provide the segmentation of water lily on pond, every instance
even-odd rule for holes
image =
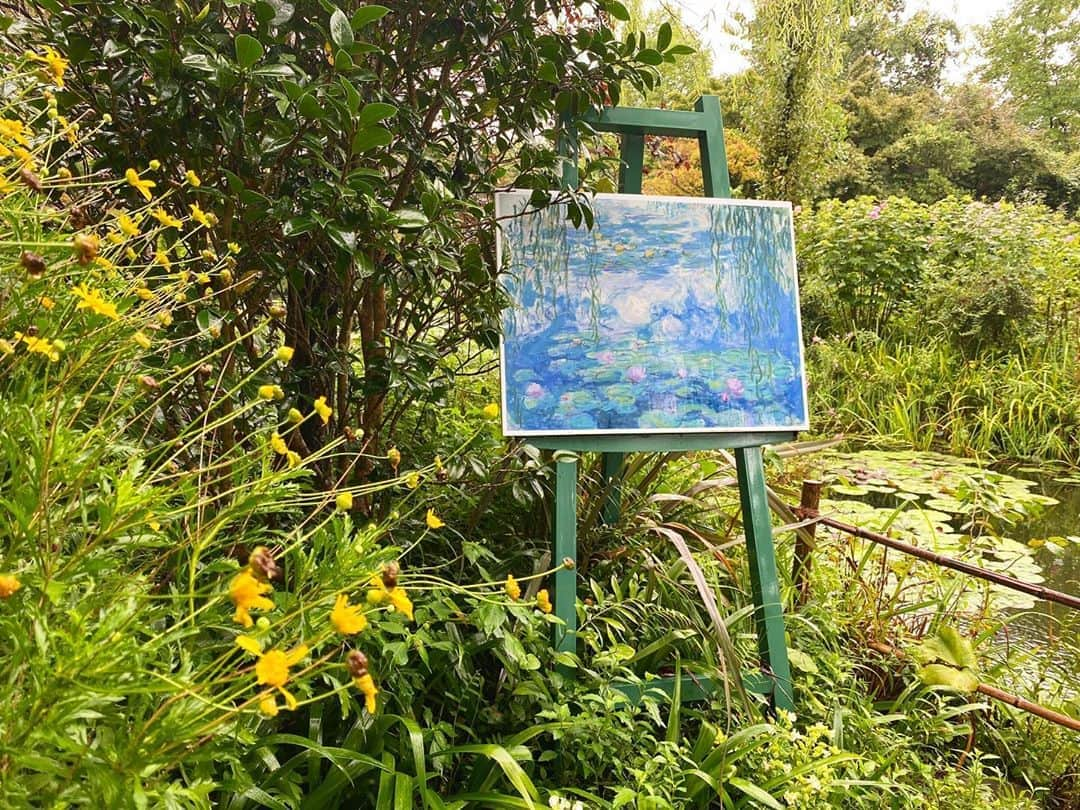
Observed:
[[[533,382],[527,385],[525,389],[525,397],[532,399],[538,399],[544,395],[544,389],[539,383]]]
[[[633,383],[640,383],[646,378],[646,369],[642,366],[638,365],[636,366],[632,366],[627,369],[626,375],[628,380]]]
[[[742,382],[736,378],[728,378],[726,382],[727,388],[731,395],[736,397],[744,395],[745,388]]]

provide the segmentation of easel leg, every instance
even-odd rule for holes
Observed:
[[[744,528],[746,537],[759,652],[762,667],[774,679],[773,708],[794,709],[792,685],[786,643],[783,613],[761,453],[760,447],[736,448],[735,454]]]
[[[607,525],[612,525],[618,522],[621,508],[621,480],[622,468],[625,457],[624,453],[602,453],[602,472],[603,482],[607,490],[607,498],[602,513],[602,520]]]
[[[576,612],[577,550],[576,534],[577,520],[577,459],[573,458],[556,460],[556,478],[553,565],[559,565],[568,559],[572,561],[573,567],[560,566],[554,575],[554,612],[565,624],[555,629],[554,645],[557,651],[576,652],[577,616]]]

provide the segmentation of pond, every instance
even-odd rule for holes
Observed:
[[[1080,475],[1040,467],[986,468],[971,461],[934,453],[866,449],[852,453],[829,451],[816,456],[811,466],[826,485],[820,510],[841,520],[1028,582],[1073,594],[1080,593]],[[1077,674],[1080,670],[1080,612],[954,572],[890,552],[878,586],[897,595],[897,605],[929,604],[927,609],[904,613],[904,621],[919,633],[943,605],[960,625],[985,627],[989,619],[997,628],[996,635],[979,650],[992,666],[1010,660],[1009,672],[994,673],[996,678],[1041,683],[1051,696],[1075,698],[1078,693]]]

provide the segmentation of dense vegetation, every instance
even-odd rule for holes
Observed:
[[[670,104],[708,88],[710,68],[685,26],[611,1],[368,5],[357,2],[41,0],[0,9],[0,304],[0,804],[6,807],[780,807],[1071,808],[1080,800],[1076,735],[974,692],[991,682],[1077,718],[1075,683],[1054,662],[1080,660],[1067,625],[1045,616],[1057,643],[1040,658],[995,643],[1027,606],[822,531],[806,600],[788,619],[798,712],[769,715],[731,671],[727,643],[748,669],[756,656],[738,502],[726,453],[629,459],[619,521],[606,523],[599,459],[583,459],[578,655],[551,650],[550,457],[499,434],[493,361],[501,296],[494,259],[491,190],[558,186],[562,126],[580,127],[583,191],[610,189],[617,169],[610,144],[573,120],[576,112],[621,99]],[[815,431],[987,459],[1080,462],[1080,289],[1075,78],[1055,55],[1076,41],[1066,3],[1018,1],[1016,13],[1042,21],[1034,34],[1000,19],[983,33],[990,85],[945,86],[941,75],[955,32],[939,18],[828,2],[761,1],[747,26],[754,68],[713,84],[726,102],[732,175],[743,195],[783,194],[802,204],[797,223]],[[936,457],[839,454],[812,443],[768,450],[769,483],[789,502],[808,476],[830,481],[830,507],[860,523],[1033,578],[1080,539],[1059,535],[1023,544],[1003,535],[1051,502],[1012,477]],[[650,140],[650,189],[695,194],[694,150]],[[685,705],[648,685],[657,674],[716,678],[712,699]],[[787,600],[793,531],[777,533]],[[1035,71],[1033,36],[1054,58]]]

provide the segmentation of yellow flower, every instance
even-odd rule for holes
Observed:
[[[328,423],[334,411],[327,404],[325,396],[321,396],[314,401],[314,409],[315,411],[321,419],[324,425]]]
[[[289,469],[292,469],[300,465],[302,459],[298,452],[292,451],[288,451],[286,455]]]
[[[0,137],[25,145],[30,144],[27,137],[30,133],[22,121],[11,119],[0,118]],[[0,157],[6,157],[10,155],[10,150],[0,154]]]
[[[238,243],[229,241],[227,244],[227,247],[230,252],[234,254],[238,254],[241,250],[241,249]]]
[[[413,604],[404,588],[400,586],[396,586],[387,590],[387,596],[388,600],[395,610],[407,617],[410,622],[414,619]]]
[[[76,309],[88,309],[99,315],[115,320],[120,319],[115,305],[104,300],[98,291],[89,290],[85,283],[71,289],[72,293],[80,299]]]
[[[493,420],[498,418],[500,412],[499,405],[495,403],[490,403],[484,407],[482,412],[484,417]]]
[[[194,203],[188,205],[193,219],[200,224],[208,228],[212,227],[212,222],[208,214],[202,210],[198,204]]]
[[[157,184],[153,181],[140,178],[138,173],[132,168],[128,168],[125,172],[125,178],[128,184],[140,192],[146,201],[151,201],[153,197],[152,190]]]
[[[25,148],[17,146],[11,151],[19,161],[23,165],[32,171],[36,168],[37,165],[32,153]]]
[[[161,162],[156,159],[151,159],[148,164],[148,168],[153,171],[155,171],[161,168]]]
[[[351,650],[346,657],[346,667],[356,686],[365,696],[365,707],[369,714],[374,714],[376,709],[376,697],[378,691],[367,668],[367,657],[358,650]]]
[[[279,712],[277,704],[272,694],[268,692],[262,696],[258,704],[260,712],[264,715],[271,718],[276,717]]]
[[[293,424],[300,424],[304,419],[303,415],[297,408],[290,408],[287,414],[287,420]]]
[[[346,491],[347,492],[342,492],[337,495],[335,501],[337,508],[343,511],[350,511],[353,507],[353,497],[351,493]]]
[[[412,471],[406,477],[406,486],[410,489],[414,489],[418,488],[421,482],[421,478],[418,472]]]
[[[254,667],[258,685],[266,685],[281,689],[289,680],[289,668],[307,656],[308,648],[304,645],[300,645],[287,653],[280,650],[271,650],[262,654]]]
[[[128,259],[130,261],[134,262],[138,259],[138,255],[131,246],[125,248],[124,254]]]
[[[263,595],[272,591],[272,586],[257,579],[249,568],[245,568],[231,580],[229,588],[229,594],[236,607],[234,620],[245,627],[250,627],[254,624],[249,612],[253,609],[264,610],[271,610],[274,606],[273,602]]]
[[[290,362],[294,354],[294,349],[287,346],[280,346],[275,353],[275,359],[282,364],[286,364]]]
[[[95,265],[109,272],[117,270],[117,265],[110,260],[103,256],[97,256],[94,261]]]
[[[289,452],[286,444],[282,437],[275,431],[271,436],[270,443],[274,452],[280,455],[285,455]]]
[[[376,710],[376,696],[379,692],[374,683],[372,676],[367,673],[358,677],[354,678],[354,684],[365,695],[365,709],[370,714],[374,714]]]
[[[293,710],[298,705],[294,696],[284,688],[290,678],[290,668],[307,656],[310,648],[302,644],[287,652],[273,649],[265,652],[258,640],[248,636],[238,636],[235,643],[246,651],[258,657],[255,667],[256,684],[260,686],[269,686],[279,691],[284,698],[288,709]],[[272,707],[273,697],[269,694],[263,694],[259,704],[260,711],[269,716],[274,716],[278,713],[276,703]]]
[[[152,300],[154,297],[153,291],[146,287],[141,287],[136,290],[136,294],[141,300],[146,301]]]
[[[337,632],[343,635],[352,635],[362,631],[369,625],[366,617],[357,606],[350,605],[346,594],[339,594],[330,615],[330,620]]]
[[[428,509],[426,516],[426,524],[429,529],[435,530],[444,526],[445,524],[442,520],[437,517],[433,509]]]
[[[158,221],[161,225],[165,227],[180,228],[183,224],[181,220],[177,219],[169,214],[164,208],[159,207],[154,210],[152,214]]]
[[[13,345],[9,341],[5,339],[0,339],[0,355],[5,356],[9,355],[14,354],[15,350]]]
[[[18,591],[22,587],[20,582],[15,575],[0,575],[0,597],[5,599],[10,597]]]
[[[201,186],[201,180],[196,173],[192,170],[187,170],[185,173],[185,178],[190,185],[197,188]]]
[[[172,264],[167,252],[163,250],[156,250],[153,259],[167,270],[171,270]]]
[[[173,315],[167,310],[159,312],[156,316],[160,324],[166,327],[170,326],[173,322]]]
[[[537,607],[543,612],[547,614],[552,613],[553,607],[550,601],[547,589],[541,589],[537,594],[536,599]]]
[[[57,51],[50,47],[45,47],[43,56],[30,52],[26,52],[26,57],[35,62],[45,65],[47,71],[55,85],[60,88],[64,88],[64,74],[70,60],[62,58]]]
[[[150,338],[143,331],[138,331],[133,335],[133,339],[139,346],[145,350],[149,350],[152,344]]]
[[[392,468],[396,471],[401,461],[401,452],[395,447],[391,447],[387,452],[387,458]]]
[[[40,304],[45,310],[51,311],[55,306],[55,301],[47,296],[41,296],[40,300]]]
[[[258,396],[265,400],[279,400],[284,398],[284,393],[280,386],[267,384],[259,386],[258,391]]]
[[[117,225],[122,233],[130,237],[134,237],[139,235],[140,231],[136,222],[126,213],[120,212],[116,216]]]
[[[35,336],[25,335],[18,331],[14,333],[15,341],[21,341],[26,344],[28,351],[41,354],[45,356],[52,362],[57,362],[59,359],[59,352],[62,347],[59,341],[50,342],[48,339]]]
[[[504,587],[507,594],[512,600],[518,600],[521,595],[521,590],[520,586],[515,579],[512,574],[508,574],[506,580]]]

